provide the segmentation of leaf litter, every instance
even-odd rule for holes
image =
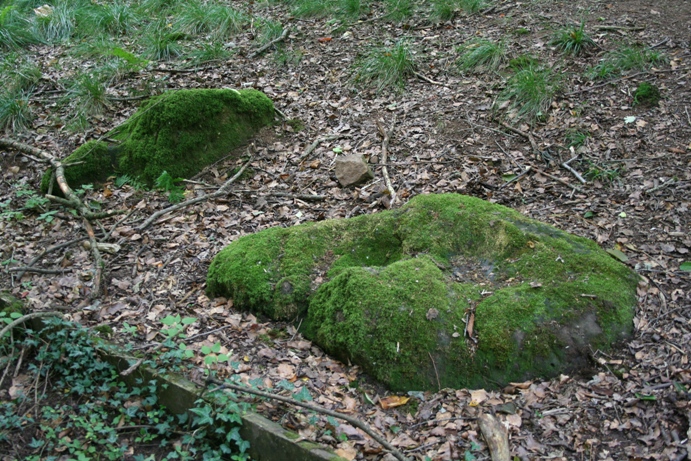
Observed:
[[[236,376],[247,385],[306,400],[363,420],[413,460],[487,459],[487,448],[476,423],[481,413],[495,413],[509,433],[511,453],[519,459],[681,460],[690,458],[691,314],[689,199],[691,141],[689,44],[683,19],[691,14],[686,3],[636,1],[599,4],[581,1],[565,3],[498,4],[479,15],[461,14],[439,24],[416,16],[402,23],[384,22],[376,7],[366,18],[337,32],[324,19],[295,19],[285,7],[273,6],[267,13],[292,29],[285,50],[303,56],[296,62],[278,63],[272,49],[253,59],[241,53],[229,61],[191,73],[168,72],[155,89],[206,87],[255,87],[269,95],[286,118],[254,139],[256,153],[249,172],[225,198],[198,204],[166,216],[146,231],[137,231],[137,224],[168,204],[164,195],[124,186],[86,192],[88,198],[107,208],[133,210],[132,218],[118,225],[115,218],[103,221],[103,232],[122,249],[106,259],[107,294],[89,302],[92,270],[89,250],[80,242],[41,257],[44,248],[81,237],[80,223],[62,210],[48,223],[29,213],[25,220],[0,220],[4,266],[0,283],[36,310],[64,309],[70,319],[88,326],[111,325],[117,341],[146,345],[161,340],[162,319],[171,314],[197,318],[186,330],[192,351],[208,347],[229,359],[211,365],[219,377]],[[511,383],[500,390],[445,389],[394,396],[362,374],[358,367],[336,361],[301,336],[293,324],[270,322],[236,309],[231,299],[208,299],[204,293],[205,272],[213,256],[232,240],[270,227],[370,213],[384,209],[379,122],[388,127],[395,117],[386,166],[399,198],[404,201],[420,193],[461,192],[512,207],[529,216],[592,239],[641,275],[634,337],[610,354],[592,350],[592,369],[584,375]],[[513,52],[537,55],[564,76],[568,90],[551,103],[548,116],[537,125],[517,124],[518,134],[496,122],[492,106],[504,83],[500,74],[461,74],[455,67],[454,48],[477,36],[508,39]],[[551,30],[566,21],[577,25],[584,16],[599,50],[614,48],[620,40],[656,45],[671,58],[669,64],[642,75],[628,74],[610,85],[580,77],[581,70],[598,62],[600,50],[564,59],[548,45]],[[255,399],[257,411],[299,433],[301,438],[331,445],[346,459],[391,459],[376,442],[355,427],[278,402]],[[412,44],[421,77],[409,78],[402,93],[352,87],[352,68],[367,46],[397,42],[404,37]],[[86,134],[70,135],[41,117],[24,142],[64,155],[88,139],[108,131],[136,110],[125,87],[112,90],[124,101],[116,101],[109,117],[100,117]],[[376,178],[364,187],[343,191],[333,176],[334,158],[344,153],[361,153],[372,165]],[[20,153],[2,151],[2,200],[14,197],[13,183],[37,185],[41,167]],[[228,162],[213,166],[186,184],[187,199],[219,187],[239,164]],[[633,107],[632,93],[642,78],[653,80],[666,94],[659,107]],[[580,158],[569,165],[589,179],[584,186],[560,164],[572,158],[563,138],[575,129],[590,133],[584,143],[574,149]],[[205,363],[200,352],[191,378],[203,383]],[[236,38],[239,49],[253,50],[250,33]],[[39,58],[48,61],[61,51],[42,47]],[[33,266],[52,273],[18,272],[37,257]],[[136,328],[135,336],[124,333],[124,322]],[[16,377],[8,396],[21,386],[21,376]],[[529,31],[529,36],[512,35],[519,27]],[[299,120],[305,129],[296,129],[290,121]],[[520,133],[530,133],[538,148],[532,142]]]

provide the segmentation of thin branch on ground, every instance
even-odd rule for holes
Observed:
[[[89,237],[80,237],[69,241],[59,244],[54,245],[45,249],[32,259],[26,267],[25,265],[25,270],[20,272],[16,275],[20,281],[25,272],[29,271],[29,268],[33,269],[33,266],[42,258],[46,255],[53,252],[67,247],[85,240]]]
[[[540,151],[532,133],[523,131],[509,125],[503,122],[499,122],[501,126],[515,133],[520,135],[525,138],[528,139],[534,152],[533,152],[536,157],[539,157]]]
[[[575,170],[569,165],[572,161],[576,160],[579,156],[580,155],[576,155],[567,161],[562,163],[561,166],[571,172],[582,184],[586,184],[587,181]]]
[[[548,173],[540,169],[533,166],[532,167],[533,171],[534,171],[550,178],[562,184],[571,188],[575,191],[582,193],[585,193],[585,191],[579,187],[571,184],[564,180]]]
[[[498,188],[502,189],[515,182],[519,180],[524,176],[530,172],[532,171],[532,167],[528,166],[526,169]]]
[[[229,179],[216,191],[212,193],[202,195],[186,201],[165,208],[154,213],[141,224],[137,229],[137,231],[142,231],[146,229],[162,216],[169,213],[182,209],[194,204],[220,197],[229,193],[230,187],[243,173],[252,160],[253,156],[250,156],[237,173]]]
[[[250,55],[247,57],[251,59],[261,54],[275,44],[285,40],[289,34],[289,28],[285,28],[280,36],[266,44],[250,54]]]
[[[382,157],[380,161],[384,165],[387,163],[388,147],[391,135],[393,132],[396,122],[396,118],[395,115],[390,128],[388,132],[379,121],[376,121],[379,132],[383,139],[382,142]],[[384,177],[387,188],[391,197],[389,209],[396,204],[397,197],[388,173],[388,169],[386,166],[382,166],[382,173]]]
[[[305,158],[309,156],[321,143],[331,141],[342,138],[351,136],[348,134],[335,134],[333,135],[329,135],[320,137],[315,140],[305,151],[298,159],[298,163],[302,162]]]
[[[24,315],[16,319],[10,323],[5,326],[0,332],[0,339],[9,331],[18,325],[23,323],[34,318],[53,316],[58,317],[63,316],[59,312],[49,311],[44,312],[36,312]]]
[[[218,390],[226,388],[283,402],[304,408],[339,419],[343,420],[360,429],[381,445],[400,461],[409,461],[404,454],[399,451],[364,423],[357,419],[335,411],[329,410],[320,406],[297,401],[291,398],[271,393],[248,388],[244,386],[225,382],[212,378],[207,378],[208,382],[218,385],[219,387],[212,390]]]

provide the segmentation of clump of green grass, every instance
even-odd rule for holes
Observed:
[[[409,46],[404,42],[399,42],[393,46],[385,48],[379,48],[372,51],[358,64],[359,68],[355,76],[355,81],[369,85],[375,86],[378,91],[393,87],[400,88],[404,87],[406,79],[414,74],[416,69],[416,64]]]
[[[531,32],[528,28],[522,27],[515,29],[512,32],[514,35],[521,36],[530,34]]]
[[[355,19],[359,18],[362,15],[366,8],[366,5],[360,0],[339,0],[337,7],[337,11],[338,15],[346,18]]]
[[[199,1],[195,1],[189,3],[183,7],[177,16],[177,23],[180,31],[191,34],[198,35],[209,35],[216,39],[225,39],[235,35],[242,30],[247,21],[247,19],[243,13],[228,6],[218,3],[203,3]]]
[[[476,13],[486,6],[487,6],[486,0],[460,0],[459,2],[460,8],[464,11],[468,13]]]
[[[324,17],[333,11],[333,5],[329,2],[322,0],[299,0],[294,2],[291,12],[295,17]]]
[[[582,146],[586,143],[588,138],[590,137],[590,133],[586,131],[582,131],[577,129],[573,129],[565,132],[564,142],[567,148],[572,147],[577,148]]]
[[[590,77],[596,79],[605,79],[615,77],[626,71],[633,70],[646,70],[655,65],[663,63],[667,60],[663,54],[653,50],[636,47],[629,47],[627,46],[608,53],[602,61],[587,71]]]
[[[168,60],[182,55],[182,48],[178,42],[184,35],[179,32],[174,30],[171,25],[161,21],[151,26],[148,32],[144,38],[145,48],[145,55],[150,59],[158,61],[161,60]]]
[[[465,71],[472,69],[479,68],[491,70],[497,70],[506,60],[506,48],[504,42],[494,42],[484,39],[476,39],[458,49],[461,54],[457,62],[460,68]]]
[[[52,6],[47,4],[37,8],[37,12],[35,16],[37,31],[42,40],[49,43],[60,43],[70,38],[75,31],[77,20],[76,18],[78,13],[86,13],[87,9],[79,9],[84,8],[80,2],[70,2],[63,0],[54,3]]]
[[[103,114],[108,107],[109,103],[107,94],[108,86],[108,76],[95,73],[84,73],[72,81],[67,90],[67,99],[76,109],[75,114],[79,115],[90,116]]]
[[[414,11],[414,3],[410,0],[385,0],[386,18],[394,22],[399,22],[405,20],[409,18],[413,15]]]
[[[583,20],[579,27],[571,27],[573,28],[559,30],[555,35],[550,43],[566,54],[577,55],[589,48],[595,46],[595,43],[585,31],[585,23]]]
[[[117,0],[113,2],[106,2],[103,6],[100,5],[90,10],[90,20],[94,23],[96,30],[103,31],[116,36],[125,35],[133,31],[140,21],[140,19],[133,8],[128,3],[121,0]]]
[[[216,61],[226,60],[232,56],[233,52],[226,48],[224,44],[217,41],[203,44],[201,48],[190,53],[190,57],[195,65]]]
[[[38,36],[35,34],[30,22],[26,17],[20,13],[14,5],[10,4],[0,9],[0,50],[17,49],[33,43],[37,43],[39,40]]]
[[[26,56],[23,56],[16,52],[10,52],[0,62],[0,86],[7,90],[31,92],[40,80],[42,76],[41,70],[36,63]]]
[[[589,180],[594,181],[599,181],[609,183],[611,183],[621,176],[622,172],[622,168],[610,168],[588,161],[588,170],[585,172],[584,177]]]
[[[432,17],[437,19],[439,21],[448,21],[453,19],[456,14],[457,2],[453,0],[433,0],[432,5]]]
[[[509,117],[517,121],[524,121],[531,123],[545,118],[552,101],[560,86],[559,82],[551,70],[532,66],[520,70],[507,80],[505,89],[500,93],[495,104],[495,109],[501,107],[507,107]]]
[[[517,71],[528,68],[533,67],[537,67],[541,64],[538,59],[530,55],[523,54],[513,58],[509,62],[509,66],[512,70]]]
[[[20,89],[11,89],[0,92],[0,129],[7,133],[17,133],[22,132],[32,125],[34,114],[30,107],[31,93]]]
[[[634,102],[634,106],[646,106],[650,107],[657,106],[661,98],[661,94],[658,87],[648,82],[643,82],[638,85],[635,91],[633,97]]]
[[[257,35],[257,39],[262,45],[270,42],[281,36],[283,32],[284,28],[280,22],[271,20],[265,20],[260,23],[259,27],[259,31]]]

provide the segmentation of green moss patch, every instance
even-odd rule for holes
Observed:
[[[273,102],[262,93],[256,90],[195,89],[171,91],[150,99],[125,123],[106,136],[119,142],[113,144],[96,141],[87,142],[63,161],[67,164],[75,164],[66,168],[66,179],[73,188],[88,183],[101,183],[112,174],[128,174],[151,186],[165,170],[173,177],[189,178],[206,166],[229,154],[233,149],[243,144],[262,127],[272,123],[274,114]],[[47,172],[41,185],[44,191],[48,188],[51,172]]]
[[[638,106],[638,105],[650,107],[657,106],[661,98],[661,94],[658,88],[654,85],[650,83],[646,82],[642,82],[636,89],[633,96],[634,100],[634,105]]]
[[[605,349],[631,333],[638,276],[592,242],[525,217],[511,209],[470,197],[454,194],[418,196],[399,209],[350,219],[324,221],[287,228],[274,228],[241,238],[224,248],[212,262],[207,278],[209,295],[232,297],[236,305],[278,319],[303,318],[303,332],[329,353],[362,366],[369,374],[396,390],[431,389],[442,387],[491,387],[511,381],[569,373],[587,365],[589,349]],[[474,337],[463,336],[469,313],[474,313]]]

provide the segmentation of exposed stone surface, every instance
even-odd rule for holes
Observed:
[[[274,228],[238,239],[219,253],[210,266],[207,281],[209,294],[232,297],[235,305],[279,319],[292,319],[303,315],[303,332],[331,354],[362,366],[367,372],[395,390],[434,389],[441,387],[488,387],[538,376],[549,377],[587,367],[590,350],[605,349],[631,334],[638,276],[590,241],[525,217],[510,209],[475,198],[453,194],[418,196],[400,209],[349,219],[324,221],[287,228]],[[466,324],[472,319],[473,338],[463,337]]]
[[[262,127],[271,123],[274,115],[273,102],[266,96],[257,90],[193,89],[166,92],[147,101],[127,122],[110,132],[106,137],[120,141],[114,144],[98,141],[86,142],[63,161],[76,164],[65,169],[66,179],[72,188],[89,183],[101,183],[114,174],[126,174],[150,186],[165,170],[173,177],[189,178],[245,142]],[[42,182],[42,190],[47,191],[52,171],[47,171]]]
[[[368,165],[360,155],[354,154],[352,155],[339,156],[336,160],[334,168],[334,172],[338,180],[342,187],[348,187],[360,184],[366,182],[374,177]]]

